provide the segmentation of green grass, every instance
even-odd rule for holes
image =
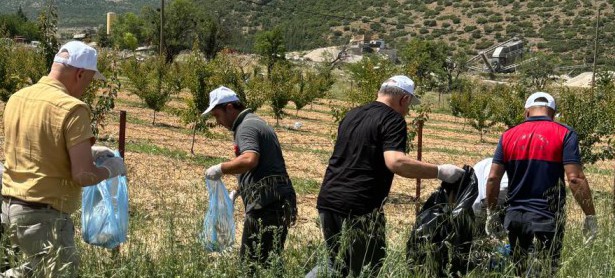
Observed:
[[[234,249],[222,254],[207,254],[196,239],[201,225],[202,215],[196,215],[192,218],[184,218],[178,219],[171,209],[163,215],[165,225],[155,228],[164,231],[164,237],[154,241],[140,235],[140,228],[148,225],[145,219],[131,219],[131,234],[129,243],[125,246],[126,250],[119,255],[114,255],[109,251],[80,243],[82,263],[81,270],[82,277],[303,277],[312,267],[325,261],[322,236],[318,233],[309,233],[298,230],[292,232],[287,240],[286,249],[281,258],[283,264],[268,270],[260,269],[252,276],[248,275],[246,265],[239,263],[238,250]],[[608,201],[599,201],[598,206],[600,230],[599,236],[592,245],[583,245],[581,233],[581,223],[569,219],[567,224],[559,277],[613,277],[615,273],[615,238],[611,215],[606,214],[610,205]],[[427,271],[428,267],[419,265],[408,266],[405,261],[405,242],[393,242],[389,236],[387,255],[379,277],[432,277]],[[512,277],[510,265],[504,267],[509,273],[489,273],[484,263],[469,273],[467,277]],[[299,192],[304,192],[302,188],[307,184],[312,189],[317,181],[297,181],[295,184]],[[395,230],[403,239],[409,230],[407,226]],[[192,232],[182,235],[176,232],[181,228]],[[175,205],[181,209],[182,204],[179,202]],[[578,214],[578,210],[571,213]]]
[[[319,232],[301,230],[296,227],[292,228],[286,243],[286,247],[281,257],[273,256],[279,263],[270,269],[256,268],[256,273],[248,274],[249,266],[239,261],[237,248],[233,248],[223,253],[207,253],[197,239],[202,227],[203,216],[207,205],[202,196],[192,196],[187,199],[159,200],[166,205],[157,211],[157,217],[151,217],[138,207],[131,207],[131,214],[128,241],[122,245],[121,252],[117,253],[98,247],[87,245],[80,238],[76,238],[81,260],[80,271],[81,277],[269,277],[273,278],[288,277],[303,277],[314,265],[324,265],[326,259],[322,236]],[[615,232],[611,210],[613,196],[606,194],[596,194],[596,207],[599,219],[599,234],[594,243],[584,246],[581,231],[582,225],[579,207],[569,205],[574,202],[570,193],[568,197],[568,215],[560,270],[557,277],[615,277]],[[410,228],[389,223],[387,227],[388,231],[387,256],[378,277],[434,277],[428,272],[430,261],[425,265],[408,265],[405,260],[405,241]],[[510,264],[503,265],[504,272],[488,272],[487,263],[483,262],[465,277],[513,277]],[[317,192],[319,182],[315,180],[295,180],[295,187],[300,194]],[[199,212],[195,215],[185,215],[183,208],[196,204]],[[475,246],[475,251],[493,252],[490,244],[482,243],[485,245]],[[77,213],[73,217],[77,230],[80,230],[80,220]],[[5,250],[0,248],[0,255],[5,255]],[[11,265],[19,265],[21,261],[14,261]],[[156,153],[166,151],[160,150],[152,150]],[[143,150],[150,149],[142,145]],[[153,225],[153,220],[160,224]],[[536,261],[538,265],[544,262]],[[396,212],[405,214],[410,212]],[[481,240],[474,243],[481,244]]]
[[[126,150],[135,152],[168,157],[171,158],[194,163],[200,165],[212,165],[220,163],[225,161],[228,159],[221,157],[213,157],[197,154],[193,155],[187,152],[179,150],[176,150],[158,146],[154,144],[144,141],[130,141],[126,143]]]
[[[294,189],[298,195],[311,194],[316,194],[319,192],[322,180],[307,179],[297,178],[293,178],[292,180]]]

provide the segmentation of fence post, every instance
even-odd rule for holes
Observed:
[[[417,160],[421,161],[422,159],[422,147],[423,131],[424,121],[420,119],[417,123]],[[415,210],[417,215],[418,215],[420,208],[421,179],[417,177],[416,181],[417,187],[416,186],[415,206]]]
[[[123,158],[125,157],[125,139],[126,119],[126,111],[122,110],[121,109],[120,113],[119,138],[118,139],[120,156]]]

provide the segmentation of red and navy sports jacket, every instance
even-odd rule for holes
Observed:
[[[564,170],[564,164],[581,164],[577,133],[571,127],[552,121],[549,117],[541,116],[539,117],[530,117],[524,122],[504,132],[501,137],[493,158],[493,162],[504,166],[509,179],[508,196],[508,211],[515,210],[533,212],[549,217],[554,217],[556,212],[562,209],[565,203]]]

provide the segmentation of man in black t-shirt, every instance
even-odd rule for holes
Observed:
[[[371,275],[376,275],[386,254],[385,235],[385,221],[382,208],[389,193],[394,174],[409,178],[436,178],[451,183],[457,181],[464,173],[462,168],[448,164],[438,166],[412,159],[406,155],[407,125],[404,117],[408,112],[410,104],[419,104],[419,100],[414,94],[414,82],[406,76],[393,76],[382,84],[375,101],[351,110],[340,123],[338,130],[338,138],[328,165],[317,202],[317,206],[324,236],[330,253],[330,263],[345,276],[349,275],[358,276],[364,266],[371,266]],[[343,262],[336,262],[335,259],[341,251]],[[343,233],[342,227],[344,223],[349,233]],[[340,237],[342,233],[349,238]]]

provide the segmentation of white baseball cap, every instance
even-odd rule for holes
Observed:
[[[400,89],[412,96],[411,104],[416,105],[420,104],[420,99],[414,93],[415,83],[409,77],[401,75],[397,75],[390,78],[383,83],[380,88],[381,90],[387,87],[395,87]]]
[[[63,64],[78,68],[94,71],[95,73],[94,78],[97,79],[106,80],[104,76],[98,71],[97,66],[97,51],[93,48],[80,41],[72,41],[63,45],[58,52],[54,58],[54,62]],[[68,58],[64,58],[59,56],[62,52],[66,52],[69,54]]]
[[[548,107],[554,110],[556,110],[556,106],[554,98],[549,94],[544,92],[536,92],[529,96],[525,104],[525,109],[532,108],[530,107],[544,106]],[[538,101],[536,100],[540,98],[542,98],[546,99],[546,102],[541,100],[542,101]]]
[[[209,107],[200,115],[204,116],[208,114],[216,105],[232,102],[239,101],[239,99],[234,91],[224,86],[220,86],[220,87],[210,92]]]

